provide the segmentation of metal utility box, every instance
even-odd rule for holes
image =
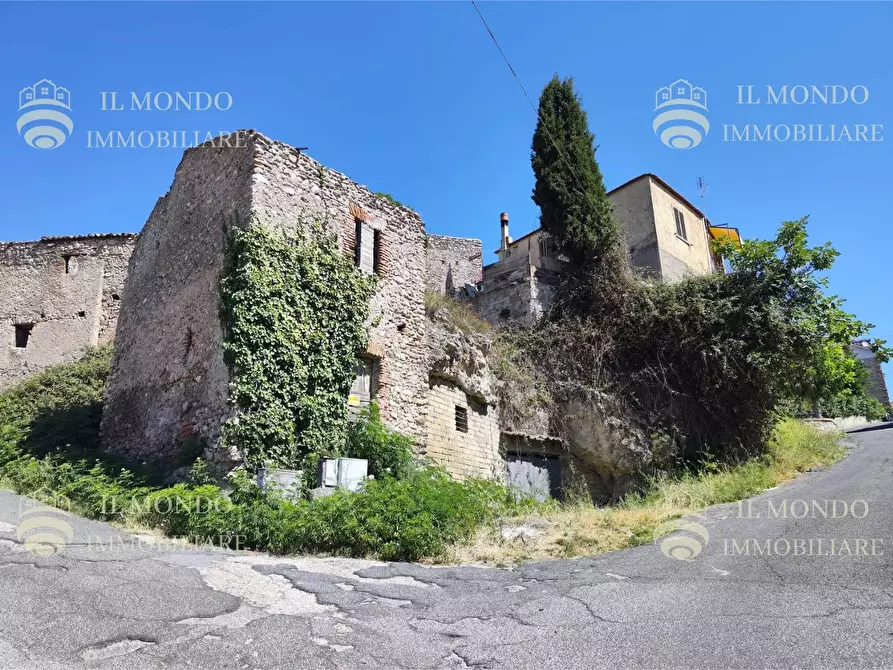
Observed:
[[[322,459],[320,466],[318,486],[328,488],[342,488],[351,491],[357,491],[363,481],[368,477],[368,461],[364,459],[342,458]]]

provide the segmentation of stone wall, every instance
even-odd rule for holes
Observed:
[[[130,264],[121,306],[115,350],[102,419],[102,440],[106,448],[133,457],[176,461],[184,444],[193,438],[215,448],[222,423],[230,414],[228,395],[229,372],[223,358],[218,287],[228,229],[236,216],[246,221],[250,213],[253,149],[203,146],[187,150],[176,171],[170,190],[157,202],[137,242]],[[227,460],[226,455],[211,453],[211,457]]]
[[[135,234],[106,234],[68,237],[47,237],[35,242],[0,243],[0,327],[5,331],[0,360],[0,389],[52,365],[74,360],[89,346],[104,344],[114,339],[120,299],[122,295],[128,259],[133,249]]]
[[[432,377],[427,397],[429,413],[426,455],[436,464],[441,465],[453,476],[459,479],[500,477],[504,475],[505,464],[499,453],[499,443],[500,435],[497,415],[494,407],[473,398],[455,383]],[[464,417],[457,416],[464,411]]]
[[[227,233],[237,213],[241,222],[292,230],[318,219],[336,233],[346,254],[356,257],[357,230],[363,243],[376,246],[369,267],[379,275],[379,286],[371,305],[371,336],[368,353],[377,360],[377,395],[383,419],[394,428],[415,437],[423,448],[425,444],[427,382],[424,299],[426,268],[424,223],[414,211],[381,198],[338,172],[329,169],[294,148],[250,131],[239,131],[246,137],[242,148],[203,145],[186,151],[170,188],[150,216],[131,261],[102,427],[104,445],[126,454],[175,460],[189,437],[206,444],[206,453],[222,471],[239,461],[238,455],[219,450],[220,426],[233,413],[229,403],[229,374],[223,359],[218,289]]]
[[[459,289],[468,284],[475,285],[482,281],[482,245],[481,240],[428,234],[426,240],[426,254],[427,266],[426,289],[440,293],[450,293],[455,289]]]
[[[544,256],[538,257],[537,266],[533,264],[530,253],[524,246],[513,251],[504,259],[483,268],[483,290],[474,296],[472,303],[475,310],[486,320],[494,324],[510,323],[515,325],[532,326],[552,305],[555,289],[560,281],[560,261]]]

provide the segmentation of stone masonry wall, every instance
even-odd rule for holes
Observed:
[[[74,360],[88,347],[107,343],[114,338],[128,261],[136,236],[131,234],[98,235],[44,238],[37,242],[0,243],[0,327],[4,331],[0,354],[0,389],[52,365]],[[16,345],[16,325],[28,332],[26,347]]]
[[[446,293],[448,285],[457,290],[467,284],[476,284],[482,281],[482,245],[481,240],[429,234],[426,239],[427,274],[426,279],[426,289],[440,293]]]
[[[289,146],[250,131],[239,131],[244,137],[243,148],[203,145],[186,151],[169,192],[156,204],[131,260],[102,427],[104,445],[130,455],[176,460],[188,438],[199,438],[220,472],[238,462],[238,455],[219,450],[220,426],[233,414],[229,404],[229,373],[223,361],[222,331],[218,313],[220,273],[224,263],[225,237],[237,211],[242,222],[293,230],[317,219],[337,234],[346,254],[354,257],[358,222],[362,224],[364,243],[377,239],[375,270],[381,280],[371,305],[371,335],[368,354],[377,359],[377,395],[383,419],[395,429],[414,436],[424,448],[428,381],[426,363],[424,293],[426,269],[424,223],[415,212],[384,199]]]
[[[459,479],[501,477],[504,473],[505,464],[499,453],[500,434],[497,415],[494,408],[472,398],[455,384],[441,379],[432,378],[427,398],[430,409],[426,455],[436,464],[443,465],[450,474]],[[467,418],[467,433],[457,428],[457,407],[465,410]]]
[[[270,225],[292,227],[315,220],[325,221],[331,230],[337,233],[345,253],[352,257],[355,253],[357,220],[377,231],[379,240],[379,286],[371,304],[370,354],[378,358],[378,380],[377,397],[383,420],[395,429],[415,437],[422,447],[424,443],[427,382],[424,297],[426,266],[424,222],[415,211],[380,197],[341,173],[330,169],[288,145],[255,134],[255,167],[253,179],[252,208],[262,221]]]
[[[234,460],[229,454],[215,453],[221,424],[230,414],[228,387],[230,376],[223,359],[222,334],[218,313],[219,303],[218,281],[224,260],[226,234],[236,213],[246,221],[250,211],[254,149],[204,146],[186,150],[168,193],[159,199],[138,239],[130,264],[121,305],[115,350],[102,419],[102,440],[107,449],[131,456],[176,462],[186,440],[194,437],[210,446],[210,456],[224,464]]]

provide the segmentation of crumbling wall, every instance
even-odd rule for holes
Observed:
[[[0,357],[0,388],[4,388],[51,365],[75,360],[87,347],[106,343],[114,339],[128,259],[133,249],[135,234],[105,234],[84,236],[46,237],[34,242],[0,243],[0,326],[5,332]]]
[[[357,230],[377,232],[363,243],[378,241],[377,263],[373,269],[379,278],[379,286],[371,302],[370,354],[377,359],[377,398],[383,420],[395,429],[415,437],[422,446],[425,439],[425,396],[427,388],[424,297],[426,273],[425,226],[418,213],[376,195],[370,190],[285,144],[254,134],[253,139],[256,155],[252,194],[252,208],[261,221],[293,226],[315,220],[325,221],[331,230],[337,233],[346,255],[355,256]]]
[[[426,289],[440,293],[451,293],[467,284],[475,285],[482,281],[482,245],[481,240],[428,234],[426,240],[426,256],[427,264]]]
[[[273,226],[289,232],[318,220],[338,235],[343,250],[380,278],[371,306],[369,355],[376,360],[377,397],[383,419],[393,428],[415,437],[423,449],[426,436],[426,394],[428,390],[424,303],[426,267],[424,222],[413,210],[392,203],[289,146],[250,131],[239,131],[243,139],[231,147],[206,144],[186,151],[170,190],[158,203],[145,227],[131,261],[102,426],[103,441],[108,448],[130,455],[176,461],[197,441],[221,471],[237,463],[240,455],[219,449],[220,427],[234,412],[229,403],[229,373],[223,359],[223,336],[219,313],[219,282],[228,231],[237,219],[243,225]],[[374,244],[374,253],[357,254],[357,230],[364,246]]]
[[[236,216],[245,222],[250,214],[254,149],[250,147],[239,148],[203,146],[186,150],[168,193],[158,200],[136,244],[122,297],[115,349],[101,426],[103,444],[109,449],[132,457],[176,462],[188,444],[208,445],[210,457],[224,464],[234,461],[234,455],[216,452],[222,422],[230,415],[228,388],[230,377],[223,358],[222,334],[219,316],[219,275],[223,265],[227,232]]]

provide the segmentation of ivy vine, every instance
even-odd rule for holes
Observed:
[[[254,220],[243,226],[234,226],[229,236],[224,272],[220,283],[221,317],[224,327],[224,355],[231,372],[231,401],[240,411],[223,426],[222,443],[237,448],[249,466],[298,468],[308,455],[339,451],[345,442],[348,415],[346,400],[355,372],[356,356],[367,346],[369,301],[375,290],[375,279],[362,273],[341,251],[336,236],[326,231],[321,223],[299,226],[299,232],[285,233]]]

